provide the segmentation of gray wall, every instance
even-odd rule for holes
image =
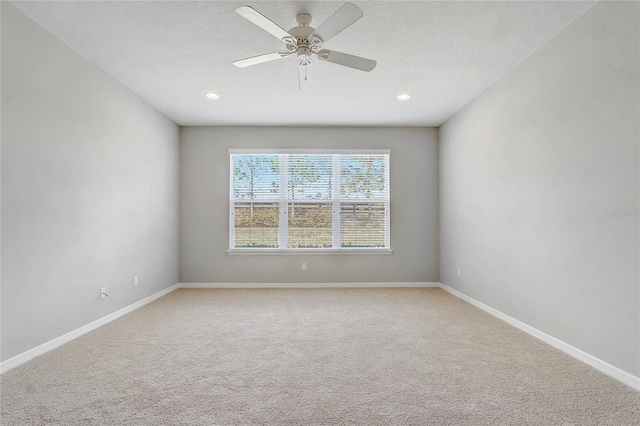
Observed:
[[[2,1],[2,132],[2,295],[1,300],[2,346],[1,359],[5,360],[151,295],[178,282],[178,202],[179,128],[124,87],[8,4]],[[107,286],[109,299],[100,300],[98,289]],[[134,275],[139,275],[140,285],[134,288],[131,281]]]
[[[441,127],[440,151],[441,282],[636,376],[640,375],[639,227],[637,213],[639,198],[639,40],[638,3],[600,3]],[[625,217],[609,216],[610,209]],[[461,278],[457,277],[456,268],[461,268]]]
[[[187,127],[181,129],[181,169],[180,260],[181,282],[255,283],[318,282],[438,282],[437,130],[424,128],[295,128],[259,127],[239,128]],[[390,163],[391,197],[391,243],[393,255],[228,255],[229,169],[229,148],[262,148],[354,148],[391,149]],[[301,262],[307,263],[308,271],[301,271]]]

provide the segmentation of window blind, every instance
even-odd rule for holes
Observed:
[[[316,249],[351,250],[355,249],[390,248],[389,218],[389,153],[372,152],[368,153],[288,152],[230,152],[230,250],[263,249],[295,250]]]

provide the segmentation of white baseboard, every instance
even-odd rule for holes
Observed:
[[[605,374],[627,385],[636,390],[640,390],[640,377],[637,377],[614,366],[577,348],[524,323],[454,289],[444,284],[440,284],[440,288],[494,316],[519,329],[577,359],[587,364]]]
[[[179,288],[181,284],[175,284],[163,290],[101,318],[63,335],[38,346],[0,363],[0,374],[10,370],[36,357],[56,348],[89,332],[137,309]]]
[[[357,282],[353,283],[181,283],[180,288],[386,288],[384,287],[393,288],[411,287],[414,288],[426,288],[431,287],[438,288],[441,284],[437,282]]]

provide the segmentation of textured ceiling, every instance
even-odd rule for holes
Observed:
[[[296,2],[174,1],[62,1],[32,2],[11,2],[23,12],[180,125],[336,125],[437,126],[533,53],[592,6],[593,2],[551,1],[476,2],[398,1],[355,1],[364,13],[364,17],[325,44],[327,48],[378,60],[377,68],[368,73],[324,62],[314,62],[310,82],[303,91],[298,88],[296,60],[292,57],[241,69],[231,65],[234,60],[282,49],[282,43],[234,12],[235,8],[244,4],[250,5],[287,30],[296,25],[294,16],[303,11],[311,14],[315,28],[343,4],[335,1]],[[204,98],[206,91],[219,92],[220,98],[214,101]],[[411,93],[410,101],[400,102],[395,98],[401,92]]]

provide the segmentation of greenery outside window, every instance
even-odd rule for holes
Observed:
[[[229,252],[264,253],[321,252],[390,252],[389,207],[390,200],[389,185],[389,150],[327,151],[304,151],[230,150],[230,213]]]

